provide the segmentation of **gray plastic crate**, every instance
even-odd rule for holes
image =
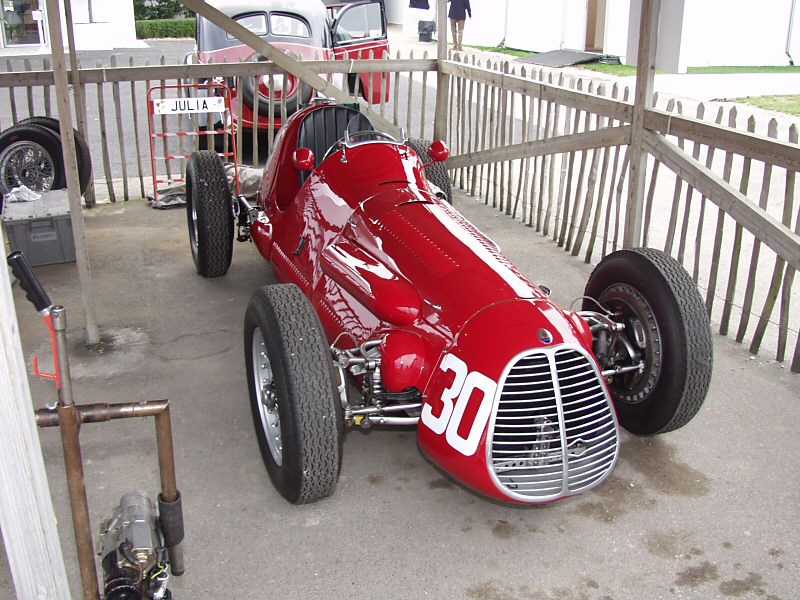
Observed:
[[[69,212],[69,204],[66,190],[55,190],[44,194],[39,199],[27,202],[4,202],[2,218],[11,250],[21,250],[32,266],[75,261],[75,255],[73,235]]]

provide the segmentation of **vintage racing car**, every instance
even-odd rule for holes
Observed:
[[[211,0],[211,4],[249,30],[295,58],[305,60],[349,60],[387,57],[389,50],[385,9],[382,0],[363,0],[347,3],[324,3],[318,0]],[[241,89],[236,87],[233,79],[227,82],[233,93],[231,114],[235,120],[239,113],[237,104],[241,102],[242,127],[254,128],[254,108],[258,106],[258,127],[264,129],[273,126],[277,129],[281,126],[281,99],[285,100],[287,114],[291,114],[312,97],[313,89],[292,75],[275,75],[271,78],[265,75],[255,80],[247,76],[241,79]],[[248,61],[265,61],[264,57],[225,32],[222,28],[198,15],[196,21],[196,46],[184,59],[184,63],[197,64]],[[347,83],[351,93],[358,91],[368,102],[379,103],[383,92],[385,100],[389,101],[390,85],[388,78],[382,83],[382,74],[349,74]],[[272,122],[268,113],[270,98],[273,102]]]
[[[591,274],[580,311],[559,308],[549,298],[549,290],[526,279],[495,245],[450,205],[450,184],[443,164],[449,153],[442,141],[399,140],[375,129],[356,108],[319,101],[291,116],[277,138],[254,203],[232,196],[221,160],[212,151],[194,152],[186,167],[189,240],[197,271],[205,277],[223,276],[230,266],[234,239],[252,242],[284,283],[257,289],[247,307],[244,325],[245,358],[253,417],[263,459],[274,485],[290,503],[309,503],[333,493],[339,474],[343,428],[404,424],[417,427],[418,446],[425,456],[453,479],[492,499],[515,504],[544,503],[589,490],[606,479],[619,453],[619,426],[646,436],[685,426],[703,404],[711,376],[712,348],[708,318],[693,281],[675,260],[655,249],[626,249],[607,255]]]

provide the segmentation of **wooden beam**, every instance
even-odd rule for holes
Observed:
[[[176,65],[163,65],[108,68],[80,68],[80,81],[85,84],[94,84],[177,79],[208,79],[219,76],[229,77],[267,75],[283,72],[281,68],[271,63],[236,63]],[[302,64],[316,73],[393,73],[397,71],[428,72],[437,70],[437,60],[431,59],[376,60],[334,61],[307,61]],[[52,71],[24,71],[0,73],[0,88],[53,85],[54,81]],[[68,81],[72,84],[73,78],[70,72]]]
[[[501,72],[450,61],[446,61],[441,64],[441,69],[446,73],[452,76],[461,77],[508,91],[528,96],[534,96],[543,100],[583,110],[625,122],[630,122],[633,117],[633,108],[630,104],[598,96],[551,84],[541,82]]]
[[[452,157],[446,162],[448,170],[510,160],[514,160],[577,151],[630,144],[631,125],[617,127],[601,129],[528,142],[492,149],[467,153]]]
[[[645,109],[652,106],[655,63],[660,6],[660,0],[642,0],[640,24],[636,87],[633,113],[631,142],[629,152],[630,161],[629,166],[628,192],[623,239],[623,247],[628,248],[640,245],[642,238],[642,219],[644,208],[644,191],[648,156],[643,147],[643,140],[645,133]]]
[[[80,185],[77,164],[77,156],[74,139],[72,114],[71,110],[59,6],[58,0],[46,0],[48,24],[50,35],[53,74],[56,91],[57,113],[60,124],[61,141],[64,161],[76,260],[86,327],[86,346],[96,347],[100,341],[99,328],[96,319],[88,252],[81,203]],[[76,112],[80,112],[80,107],[76,107]]]
[[[645,127],[649,130],[658,131],[666,135],[672,135],[757,160],[794,171],[800,171],[800,145],[775,140],[764,136],[720,126],[716,124],[647,107],[645,117]]]
[[[85,106],[85,101],[83,93],[83,88],[80,82],[79,62],[77,58],[74,35],[74,27],[71,4],[71,0],[63,0],[65,18],[65,22],[67,26],[67,33],[68,47],[70,59],[70,80],[72,84],[73,92],[73,100],[75,111],[77,125],[77,129],[82,136],[86,139],[86,128],[85,124],[86,118],[83,109]],[[87,208],[95,205],[94,186],[91,177],[84,194],[85,200]]]
[[[437,0],[437,57],[438,61],[436,98],[434,120],[434,128],[433,135],[435,139],[446,140],[448,135],[447,124],[447,112],[450,76],[442,68],[442,64],[447,58],[447,0]]]
[[[4,390],[0,402],[0,518],[4,541],[17,598],[42,598],[57,600],[67,600],[71,598],[37,430],[32,409],[32,403],[10,283],[3,264],[0,276],[0,390]],[[30,307],[27,313],[32,318],[36,318],[34,309]]]
[[[294,59],[281,50],[252,32],[203,0],[181,0],[185,6],[219,27],[240,41],[267,58],[283,70],[294,75],[320,93],[341,103],[347,103],[352,102],[352,97],[329,82],[310,69],[303,63]],[[393,123],[377,114],[370,112],[369,118],[377,128],[393,134],[399,134],[399,129]]]
[[[644,148],[663,164],[667,166],[691,186],[709,199],[734,219],[737,223],[750,232],[796,270],[800,270],[800,235],[796,234],[702,164],[678,149],[662,136],[652,132],[646,132],[644,139]]]

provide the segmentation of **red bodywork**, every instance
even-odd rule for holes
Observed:
[[[381,338],[383,384],[390,393],[416,387],[423,392],[424,405],[417,435],[421,451],[452,477],[483,494],[507,502],[533,503],[505,492],[494,480],[487,465],[495,389],[513,358],[535,348],[576,347],[593,360],[589,327],[576,313],[555,307],[544,291],[524,277],[497,247],[451,206],[434,195],[416,152],[403,145],[372,141],[346,150],[346,163],[339,149],[312,171],[302,185],[293,160],[301,121],[321,105],[296,113],[282,130],[264,173],[257,201],[266,216],[252,225],[251,236],[262,255],[271,262],[280,281],[297,284],[315,307],[330,342],[345,332],[360,343]],[[549,341],[542,340],[542,329],[551,334]],[[458,417],[457,428],[446,424]]]

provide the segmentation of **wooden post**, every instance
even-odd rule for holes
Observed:
[[[50,34],[54,82],[56,91],[57,113],[60,124],[61,141],[66,171],[71,223],[73,232],[77,264],[86,328],[86,345],[90,347],[99,345],[100,339],[99,330],[96,320],[89,262],[81,204],[80,186],[77,165],[77,159],[73,131],[73,125],[67,79],[63,40],[58,0],[46,0],[48,23]],[[80,112],[80,107],[76,107],[76,112]]]
[[[447,126],[447,115],[449,80],[449,75],[444,72],[442,64],[447,58],[447,0],[437,0],[437,88],[433,138],[446,141],[448,135]]]
[[[86,116],[83,111],[86,105],[83,92],[83,88],[80,81],[79,64],[76,54],[74,34],[74,26],[72,17],[71,0],[63,0],[67,30],[68,47],[70,58],[71,76],[76,120],[79,133],[86,139]],[[95,204],[94,185],[91,178],[84,194],[85,198],[86,206],[91,209]]]
[[[0,439],[4,441],[0,446],[0,522],[17,598],[44,598],[50,600],[67,600],[71,598],[50,495],[34,416],[26,371],[19,338],[19,331],[10,284],[3,264],[0,279],[0,389],[4,390],[0,404]],[[30,307],[29,316],[36,319],[34,309]]]
[[[628,190],[628,195],[623,242],[623,247],[628,248],[640,245],[642,236],[642,219],[644,203],[644,193],[648,155],[643,146],[645,110],[652,105],[658,26],[661,0],[642,0],[637,65],[637,75],[631,136]]]

